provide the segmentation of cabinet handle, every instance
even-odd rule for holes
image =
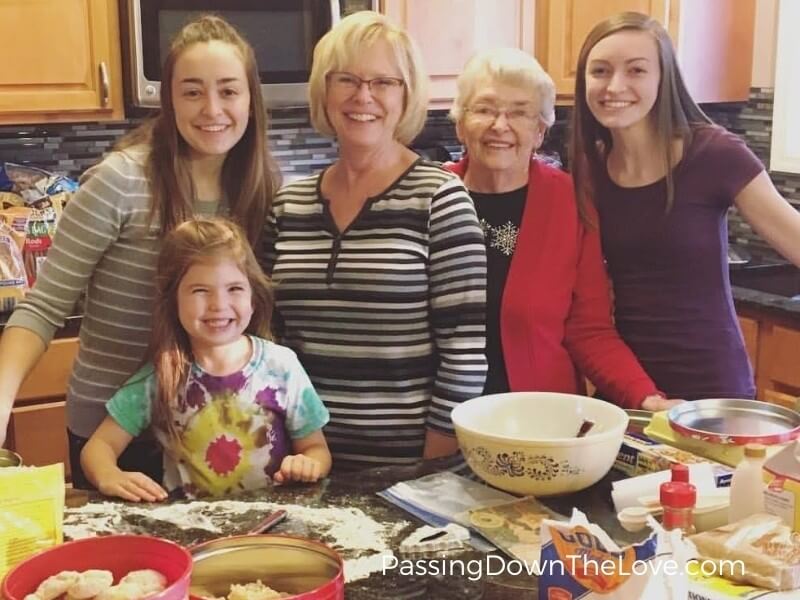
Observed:
[[[105,61],[101,61],[99,65],[101,100],[101,106],[106,107],[108,106],[110,94],[110,83],[108,70]]]

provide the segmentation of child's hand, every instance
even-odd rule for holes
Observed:
[[[314,482],[320,478],[321,474],[321,466],[318,461],[302,454],[286,456],[283,460],[280,469],[276,471],[273,477],[274,482],[280,484],[289,481]]]
[[[98,488],[101,493],[108,496],[116,496],[134,502],[144,501],[149,502],[161,501],[167,499],[167,493],[161,486],[146,475],[140,472],[129,472],[117,469],[98,481]]]

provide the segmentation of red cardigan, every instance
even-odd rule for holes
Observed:
[[[579,219],[571,178],[564,172],[534,159],[530,163],[528,190],[521,226],[503,294],[500,321],[502,346],[510,388],[514,391],[545,391],[580,393],[584,391],[583,381],[574,365],[595,385],[602,396],[626,408],[638,408],[645,397],[659,392],[631,351],[622,341],[613,325],[610,293],[597,229],[585,227]],[[458,163],[445,166],[463,178],[468,164],[466,158]]]

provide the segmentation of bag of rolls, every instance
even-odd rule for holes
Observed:
[[[694,543],[700,556],[704,559],[717,561],[721,575],[730,580],[778,591],[785,591],[800,588],[800,536],[782,522],[781,517],[760,513],[719,528],[691,536],[690,540]]]

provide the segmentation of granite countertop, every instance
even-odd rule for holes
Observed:
[[[800,269],[781,259],[756,258],[743,265],[731,266],[730,275],[732,294],[737,308],[746,308],[766,313],[772,316],[796,322],[800,327]]]
[[[358,509],[379,524],[394,525],[386,545],[396,553],[401,540],[423,523],[375,494],[398,481],[411,479],[440,470],[449,465],[446,459],[426,462],[416,467],[398,467],[378,468],[356,474],[335,474],[329,479],[314,485],[281,486],[267,491],[232,497],[226,500],[299,505],[305,507]],[[346,583],[347,600],[361,600],[415,598],[466,600],[471,599],[500,600],[536,600],[538,592],[536,578],[526,575],[484,575],[479,578],[458,571],[444,574],[412,575],[395,570],[375,571],[367,577]],[[625,476],[613,470],[603,480],[583,492],[542,502],[558,513],[569,516],[574,506],[581,509],[619,542],[640,541],[644,535],[624,532],[616,520],[610,497],[611,482]],[[132,531],[161,536],[185,545],[191,545],[217,536],[195,529],[182,530],[170,523],[148,526],[145,520],[138,523],[141,527]],[[270,532],[300,535],[332,544],[323,531],[291,517],[273,528]],[[486,561],[486,555],[471,549],[448,552],[444,557],[448,564],[464,564],[470,561]],[[240,533],[263,517],[263,513],[255,513],[249,517],[245,514],[229,521],[232,534]],[[441,565],[443,557],[430,558]],[[84,496],[78,503],[87,502]]]
[[[797,320],[799,326],[800,324],[800,300],[793,300],[787,297],[734,285],[731,289],[734,300],[737,307],[746,307],[758,310],[764,310],[776,316]]]

